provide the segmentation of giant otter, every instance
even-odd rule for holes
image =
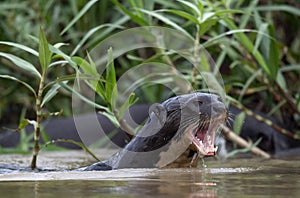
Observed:
[[[126,147],[105,161],[101,161],[80,170],[107,170],[125,168],[139,168],[172,167],[195,167],[200,157],[211,156],[215,155],[214,140],[216,131],[220,123],[226,122],[227,114],[227,110],[224,104],[217,95],[197,92],[197,93],[188,94],[174,97],[167,100],[161,104],[156,104],[151,107],[149,111],[149,117],[145,124],[136,136],[130,141]]]

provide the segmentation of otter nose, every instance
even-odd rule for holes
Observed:
[[[226,113],[226,105],[225,107],[224,103],[220,102],[214,102],[216,103],[212,103],[212,116],[215,116]]]

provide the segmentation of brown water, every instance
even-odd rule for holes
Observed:
[[[178,197],[191,197],[195,198],[200,197],[300,197],[300,159],[286,160],[274,159],[270,160],[252,159],[229,159],[225,162],[216,161],[212,159],[206,161],[206,168],[188,169],[126,169],[109,171],[91,172],[80,172],[76,171],[58,172],[43,172],[39,173],[25,172],[14,172],[6,174],[0,174],[0,197],[56,197],[60,196],[77,197]],[[48,162],[48,167],[54,164],[58,167],[65,167],[71,164],[74,166],[74,159],[78,158],[77,162],[84,163],[83,160],[91,160],[83,154],[77,154],[76,157],[69,157],[74,155],[67,154],[67,158],[65,153],[59,155],[54,162],[52,157],[57,156],[57,152],[53,154],[41,157],[41,164]],[[22,159],[22,156],[18,156],[19,163],[23,163],[26,158]],[[5,157],[1,157],[0,162],[2,164]],[[6,156],[7,160],[10,156]]]

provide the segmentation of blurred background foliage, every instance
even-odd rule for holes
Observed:
[[[37,49],[37,44],[30,35],[37,37],[41,25],[49,43],[68,43],[61,48],[67,55],[85,57],[87,52],[104,39],[115,33],[129,28],[152,25],[174,28],[190,36],[207,50],[213,58],[223,77],[226,92],[229,96],[250,109],[266,113],[275,117],[289,126],[295,131],[299,130],[300,116],[300,19],[300,2],[291,0],[257,1],[238,0],[204,1],[191,0],[187,1],[179,0],[146,0],[140,1],[98,0],[65,0],[61,1],[53,0],[3,0],[0,4],[0,40],[18,43]],[[20,114],[23,108],[27,109],[27,118],[34,117],[33,99],[22,85],[10,80],[0,79],[0,126],[18,122]],[[132,52],[132,54],[118,58],[115,62],[117,76],[121,75],[133,65],[155,58],[158,62],[173,63],[179,68],[184,68],[184,62],[177,59],[176,55],[170,55],[166,58],[163,53],[151,50]],[[138,95],[140,104],[165,100],[168,95],[162,85],[153,85],[142,89]],[[51,100],[46,108],[51,112],[63,109],[65,116],[71,116],[71,94],[61,89],[59,96]],[[32,77],[14,67],[13,63],[4,58],[0,58],[0,73],[15,76],[37,87],[38,82],[32,82]],[[30,56],[25,52],[6,45],[0,45],[0,51],[14,54],[38,66],[38,58]],[[73,67],[56,67],[50,71],[48,78],[56,79],[55,77],[74,73]],[[185,75],[194,75],[192,69],[185,71]],[[201,85],[196,83],[193,88],[201,89]]]

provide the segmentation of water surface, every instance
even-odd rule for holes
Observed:
[[[78,197],[181,197],[287,197],[300,197],[300,159],[278,159],[264,160],[263,159],[229,159],[225,162],[216,161],[212,159],[206,160],[206,168],[182,169],[123,169],[119,170],[95,172],[61,171],[40,172],[38,173],[14,171],[0,175],[0,187],[1,197],[55,197],[59,196]],[[67,158],[64,159],[68,162]]]

